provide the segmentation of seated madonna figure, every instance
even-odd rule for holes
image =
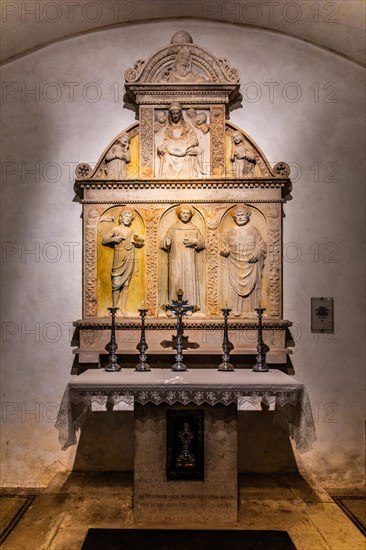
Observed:
[[[243,206],[237,206],[232,214],[236,226],[228,231],[224,236],[223,243],[223,247],[219,253],[227,259],[227,266],[229,282],[227,296],[227,305],[232,311],[232,315],[240,317],[250,313],[254,313],[254,309],[259,307],[261,292],[261,282],[263,265],[266,254],[266,247],[264,242],[257,229],[249,225],[251,212]]]
[[[191,125],[187,123],[184,119],[181,106],[178,102],[172,102],[169,108],[168,124],[164,131],[164,136],[162,144],[158,146],[157,153],[160,160],[159,177],[164,178],[191,178],[198,177],[199,173],[203,173],[203,150],[198,146],[199,142],[195,132]]]

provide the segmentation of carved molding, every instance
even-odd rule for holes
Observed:
[[[102,319],[94,320],[82,319],[73,323],[74,326],[84,330],[111,330],[111,323],[110,319]],[[203,320],[194,322],[184,320],[184,326],[186,330],[222,330],[224,325],[219,321],[209,321]],[[145,324],[146,330],[176,330],[176,321],[149,321],[147,317]],[[251,330],[256,331],[258,328],[258,322],[254,320],[252,321],[232,321],[228,321],[229,330]],[[277,330],[282,331],[287,328],[292,326],[292,322],[285,320],[278,321],[274,320],[266,320],[264,317],[263,324],[264,330]],[[116,328],[119,330],[141,330],[141,321],[121,321],[119,317],[116,320]]]
[[[239,200],[229,199],[190,199],[189,203],[199,204],[202,203],[208,203],[213,204],[218,203],[237,204]],[[147,200],[143,199],[137,199],[121,200],[115,199],[112,203],[116,205],[125,204],[145,204]],[[250,203],[283,203],[285,199],[250,199]],[[112,205],[111,200],[105,200],[83,199],[82,202],[84,204],[107,204]],[[173,199],[149,199],[149,204],[154,204],[158,203],[167,204],[171,204]],[[173,203],[184,204],[188,201],[185,200],[174,199]]]
[[[96,180],[77,180],[76,184],[81,190],[88,189],[156,189],[160,188],[165,189],[197,189],[219,189],[223,188],[232,189],[255,189],[253,188],[263,189],[267,188],[274,189],[284,189],[289,183],[288,179],[271,178],[261,179],[263,178],[237,180],[221,178],[218,180],[199,179],[195,180],[165,180],[149,179],[149,181],[143,180],[114,181]]]

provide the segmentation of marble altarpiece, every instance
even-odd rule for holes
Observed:
[[[83,250],[83,316],[75,324],[79,328],[80,342],[76,351],[81,365],[100,364],[101,355],[106,355],[110,334],[108,307],[117,306],[118,349],[120,354],[136,354],[137,332],[140,326],[138,310],[143,305],[148,311],[146,322],[149,353],[172,354],[162,343],[172,338],[176,324],[161,307],[175,297],[177,289],[182,288],[185,298],[201,309],[185,320],[185,333],[195,354],[221,354],[223,306],[231,308],[229,322],[230,338],[234,345],[233,354],[256,354],[257,321],[254,307],[264,307],[264,340],[269,348],[267,359],[271,363],[285,363],[287,354],[285,335],[290,322],[282,319],[282,206],[290,185],[288,164],[281,162],[272,167],[260,149],[248,135],[229,120],[229,111],[240,105],[240,74],[224,59],[220,59],[193,43],[191,36],[182,30],[172,37],[170,45],[159,50],[145,61],[139,60],[125,72],[126,103],[136,111],[136,121],[112,140],[93,169],[87,164],[79,164],[76,170],[76,189],[83,202],[84,243]]]

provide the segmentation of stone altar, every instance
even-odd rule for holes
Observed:
[[[309,397],[304,384],[278,370],[259,374],[243,368],[230,373],[198,369],[182,372],[177,376],[166,369],[155,369],[142,373],[126,369],[116,373],[105,372],[101,369],[90,369],[71,379],[65,391],[55,426],[60,430],[59,439],[64,449],[77,443],[76,434],[91,411],[93,402],[100,408],[108,403],[121,409],[134,410],[135,416],[134,512],[136,521],[158,521],[173,522],[210,519],[218,523],[236,521],[237,503],[237,410],[245,410],[260,403],[275,409],[275,419],[280,423],[287,421],[289,433],[300,453],[309,451],[315,439],[315,429]],[[172,481],[166,479],[165,470],[166,461],[165,410],[169,408],[203,408],[205,413],[205,481]]]

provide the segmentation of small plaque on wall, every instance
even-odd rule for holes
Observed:
[[[167,455],[166,474],[168,480],[204,480],[204,411],[199,409],[193,410],[168,410],[166,411],[167,429]]]
[[[311,332],[316,333],[334,333],[334,302],[333,298],[327,298],[322,297],[318,298],[311,298]]]

